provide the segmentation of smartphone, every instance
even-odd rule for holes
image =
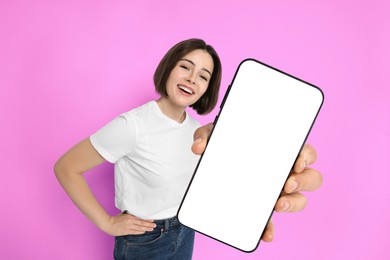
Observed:
[[[323,93],[318,87],[254,59],[246,59],[240,64],[220,106],[220,110],[214,122],[214,127],[205,150],[199,161],[178,211],[178,219],[180,223],[198,232],[245,252],[252,252],[258,247],[263,232],[269,220],[289,174],[305,142],[323,103],[324,97]]]

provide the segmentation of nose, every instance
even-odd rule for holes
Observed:
[[[195,84],[195,82],[190,79],[187,79],[187,83],[188,82],[191,84]]]
[[[192,83],[190,84],[195,84],[195,73],[192,73],[188,75],[187,78],[187,82]]]

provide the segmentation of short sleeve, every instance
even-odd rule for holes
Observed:
[[[137,128],[136,123],[134,119],[130,114],[124,114],[117,117],[97,131],[97,132],[90,136],[90,140],[92,144],[99,154],[103,156],[108,162],[115,163],[119,159],[124,156],[128,155],[134,149],[136,141],[137,133]]]

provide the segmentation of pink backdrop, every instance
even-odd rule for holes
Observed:
[[[0,1],[0,111],[1,115],[0,252],[0,259],[112,259],[113,239],[96,228],[79,212],[60,187],[53,173],[53,165],[60,155],[77,142],[91,134],[115,116],[156,97],[152,83],[152,73],[163,55],[175,42],[192,37],[203,38],[218,50],[224,68],[221,96],[225,91],[239,62],[248,57],[253,57],[321,87],[325,94],[325,102],[308,142],[318,149],[319,157],[315,166],[323,173],[324,183],[319,191],[307,194],[309,202],[305,210],[297,214],[275,214],[276,238],[271,244],[262,243],[257,251],[251,254],[246,254],[197,234],[193,259],[390,259],[389,243],[390,239],[390,171],[387,164],[390,158],[390,93],[388,81],[390,63],[389,6],[388,1],[258,1],[237,1],[229,4],[225,1],[136,1],[84,1]],[[95,194],[108,211],[115,215],[112,165],[105,164],[85,175]],[[202,123],[210,122],[217,111],[206,117],[198,117]]]

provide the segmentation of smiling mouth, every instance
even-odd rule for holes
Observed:
[[[178,85],[178,88],[185,93],[189,94],[190,95],[194,94],[194,91],[192,89],[182,85]]]

